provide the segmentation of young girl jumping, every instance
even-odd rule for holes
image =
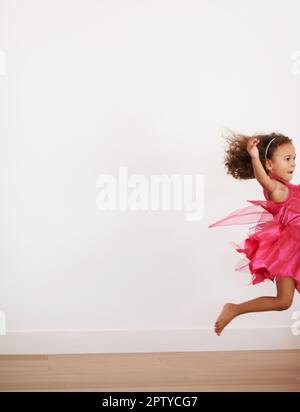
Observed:
[[[266,280],[276,282],[277,296],[264,296],[238,304],[230,303],[225,304],[215,323],[215,332],[219,336],[226,325],[238,315],[251,312],[286,310],[292,305],[295,289],[300,293],[300,186],[290,183],[296,166],[295,161],[296,155],[292,139],[279,133],[263,134],[258,134],[251,136],[233,133],[227,140],[229,145],[226,151],[225,162],[227,173],[238,179],[248,179],[255,178],[263,189],[263,193],[266,200],[248,200],[252,205],[235,211],[224,218],[210,225],[209,228],[224,225],[256,223],[249,235],[240,246],[234,249],[245,256],[239,263],[244,262],[235,268],[241,272],[246,266],[252,276],[252,286]]]

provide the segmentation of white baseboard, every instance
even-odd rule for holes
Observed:
[[[221,336],[217,336],[212,329],[150,330],[121,330],[85,331],[12,331],[0,336],[0,354],[62,354],[95,353],[126,353],[149,352],[179,352],[202,351],[270,350],[291,349],[300,349],[300,337],[293,334],[291,328],[281,327],[277,328],[229,328],[224,330]]]

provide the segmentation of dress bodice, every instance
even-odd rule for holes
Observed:
[[[246,200],[253,205],[245,207],[234,211],[220,220],[208,226],[211,227],[225,225],[230,225],[249,224],[254,223],[261,224],[269,222],[279,223],[284,225],[288,223],[293,219],[295,224],[297,220],[300,225],[300,185],[294,185],[287,180],[271,172],[270,177],[280,180],[283,183],[289,188],[289,193],[286,200],[280,202],[274,201],[269,198],[266,189],[263,190],[265,200],[261,199],[257,200]]]
[[[265,209],[269,211],[274,217],[276,221],[283,223],[281,224],[286,224],[295,219],[300,220],[300,185],[296,185],[291,183],[287,180],[271,172],[270,177],[282,182],[284,184],[289,188],[289,193],[287,199],[283,201],[274,201],[270,199],[265,188],[263,191],[266,201]]]

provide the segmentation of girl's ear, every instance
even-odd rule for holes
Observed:
[[[266,169],[269,170],[271,169],[271,164],[269,159],[267,159],[265,163]]]

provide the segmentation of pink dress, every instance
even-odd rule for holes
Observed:
[[[252,280],[249,285],[254,285],[266,280],[274,282],[274,279],[288,276],[295,279],[297,291],[300,293],[300,185],[295,185],[271,172],[269,176],[285,184],[289,189],[288,197],[285,201],[279,202],[273,201],[269,198],[266,190],[263,191],[266,200],[246,200],[253,205],[236,210],[217,222],[210,224],[209,228],[217,226],[256,223],[249,231],[248,237],[239,245],[229,242],[234,246],[235,250],[245,256],[236,264],[235,271],[246,271],[252,275]]]

